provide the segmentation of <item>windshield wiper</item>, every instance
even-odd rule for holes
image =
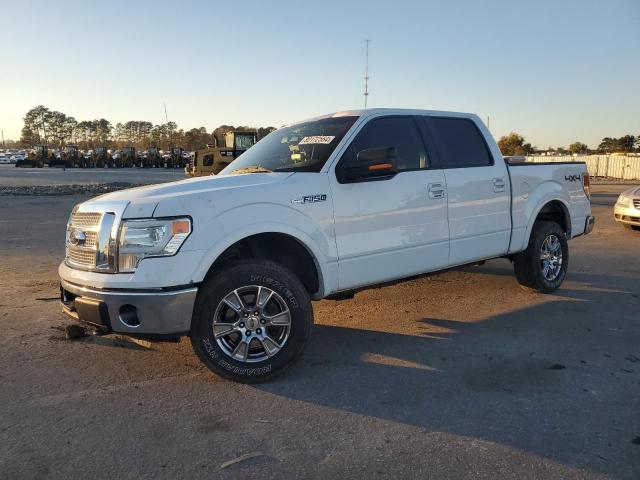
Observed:
[[[241,174],[262,173],[272,173],[272,170],[270,170],[264,167],[257,165],[253,165],[255,166],[250,166],[238,169],[231,172],[231,174]]]
[[[310,164],[303,164],[294,166],[284,167],[274,169],[274,172],[317,172],[317,163],[315,162]]]

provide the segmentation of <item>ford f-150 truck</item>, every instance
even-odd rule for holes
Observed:
[[[74,207],[67,226],[66,257],[59,267],[63,311],[105,333],[113,332],[150,340],[170,340],[189,335],[196,354],[214,373],[241,382],[262,382],[292,364],[304,352],[313,320],[311,300],[347,298],[359,289],[504,256],[513,262],[517,281],[524,287],[548,294],[558,288],[566,276],[569,257],[568,240],[593,230],[588,176],[584,163],[512,163],[505,161],[486,126],[473,114],[401,109],[373,109],[336,113],[285,126],[273,132],[235,160],[218,175],[119,191],[89,200]]]

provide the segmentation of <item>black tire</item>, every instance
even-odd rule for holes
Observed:
[[[631,225],[629,224],[623,223],[624,228],[628,230],[640,230],[640,226]]]
[[[544,293],[551,293],[560,287],[565,278],[569,262],[569,251],[566,233],[558,223],[551,221],[539,221],[534,224],[527,249],[514,257],[514,269],[516,277],[520,285],[526,289],[532,289]],[[545,239],[550,236],[554,236],[559,240],[562,261],[559,272],[555,278],[549,279],[544,275],[543,270],[542,261],[540,257]]]
[[[292,272],[278,264],[271,261],[248,260],[235,263],[223,269],[204,283],[198,294],[192,321],[190,336],[193,349],[203,363],[216,374],[227,379],[244,383],[257,383],[270,380],[295,363],[302,355],[308,340],[313,319],[313,313],[309,295],[301,282]],[[260,361],[260,351],[263,344],[256,340],[249,344],[257,347],[256,361],[250,362],[232,357],[218,342],[213,333],[213,321],[218,308],[229,308],[222,301],[236,289],[250,288],[250,286],[264,287],[276,293],[274,300],[283,301],[288,309],[290,320],[288,334],[278,352]],[[243,314],[237,313],[232,309],[226,313],[235,321],[240,321]],[[225,338],[243,338],[241,334],[236,332]],[[266,355],[266,349],[262,348],[262,356]],[[266,311],[271,300],[264,305]]]

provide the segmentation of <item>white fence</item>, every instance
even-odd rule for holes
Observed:
[[[590,176],[606,177],[618,179],[633,180],[640,180],[640,157],[605,155],[574,156],[527,156],[526,160],[532,162],[585,162]]]

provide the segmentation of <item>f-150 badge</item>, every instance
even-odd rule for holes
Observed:
[[[292,203],[297,204],[313,203],[322,202],[326,201],[328,195],[324,194],[316,194],[314,195],[307,195],[299,198],[293,199],[291,201]]]

